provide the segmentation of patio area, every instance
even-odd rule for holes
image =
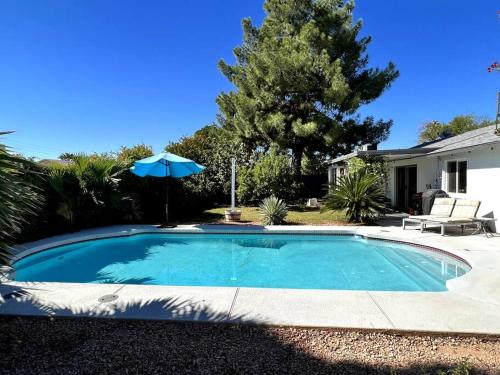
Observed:
[[[283,326],[318,327],[454,333],[500,334],[500,275],[495,270],[500,267],[500,237],[488,238],[484,235],[464,236],[443,236],[432,231],[421,233],[417,230],[403,230],[395,225],[362,227],[344,226],[282,226],[266,227],[248,226],[235,228],[231,226],[187,225],[171,229],[158,229],[152,226],[123,226],[84,231],[39,241],[17,248],[20,255],[38,251],[48,247],[93,238],[128,235],[153,232],[218,233],[237,232],[252,233],[313,233],[317,234],[340,233],[364,236],[369,238],[399,241],[437,248],[464,259],[472,266],[472,270],[462,277],[448,281],[446,292],[392,292],[215,287],[194,287],[108,284],[38,283],[7,281],[0,286],[0,315],[21,315],[165,320],[200,321]]]

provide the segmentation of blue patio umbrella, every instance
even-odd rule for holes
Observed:
[[[159,177],[166,177],[166,203],[165,212],[166,224],[168,224],[168,177],[179,178],[185,177],[193,174],[197,174],[203,171],[205,167],[193,161],[168,152],[164,152],[135,162],[133,167],[130,168],[131,172],[140,177],[148,176]]]

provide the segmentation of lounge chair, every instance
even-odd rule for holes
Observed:
[[[441,228],[441,235],[444,236],[446,227],[461,227],[463,232],[463,228],[468,225],[477,225],[475,219],[481,203],[480,201],[474,200],[459,199],[455,203],[452,213],[449,217],[435,218],[430,219],[425,221],[423,224],[424,230],[427,224],[435,225],[439,225]]]
[[[424,223],[428,220],[436,218],[450,217],[452,213],[456,200],[453,198],[436,198],[433,204],[431,211],[429,215],[423,215],[409,216],[408,218],[404,218],[402,222],[402,226],[403,230],[406,229],[406,224],[411,222],[420,224],[420,230],[422,233],[425,227]]]

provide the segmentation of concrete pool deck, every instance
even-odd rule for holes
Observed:
[[[16,250],[17,256],[21,257],[54,246],[95,238],[155,232],[176,233],[226,233],[230,232],[259,233],[304,233],[325,234],[340,233],[361,235],[369,238],[401,241],[440,249],[466,260],[473,269],[462,277],[447,282],[448,292],[395,292],[215,287],[192,287],[108,284],[92,284],[4,281],[0,286],[0,315],[42,315],[142,319],[154,319],[245,323],[295,326],[461,333],[488,334],[500,335],[500,237],[488,238],[484,235],[443,237],[434,232],[421,233],[417,230],[410,229],[403,231],[400,227],[342,226],[282,226],[270,227],[209,225],[205,226],[185,225],[170,229],[158,229],[152,226],[139,225],[102,228],[58,236],[19,246]],[[99,300],[104,296],[112,296],[108,299]]]

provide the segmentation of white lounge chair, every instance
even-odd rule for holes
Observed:
[[[444,236],[446,227],[459,227],[463,228],[468,225],[477,225],[475,221],[476,215],[479,209],[481,202],[477,200],[472,200],[460,199],[456,201],[452,212],[449,217],[435,218],[430,219],[425,221],[423,224],[424,230],[427,224],[438,224],[441,228],[441,235]]]
[[[406,223],[416,223],[420,224],[420,230],[422,233],[425,227],[424,223],[428,220],[436,218],[450,217],[452,213],[456,200],[453,198],[435,198],[434,202],[429,215],[423,215],[409,216],[408,218],[404,218],[402,222],[402,226],[403,230],[406,229]]]

